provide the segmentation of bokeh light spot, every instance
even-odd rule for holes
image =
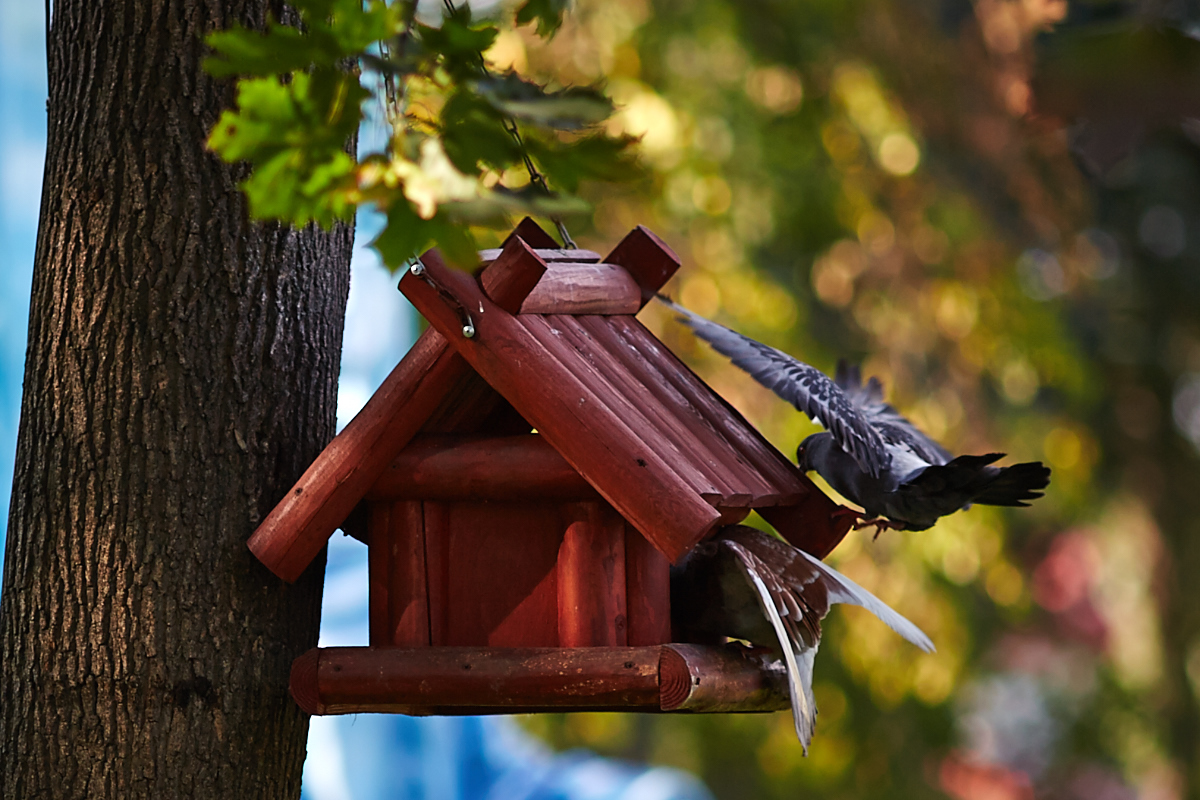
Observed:
[[[1177,383],[1172,402],[1172,412],[1175,423],[1179,431],[1192,442],[1195,447],[1200,448],[1200,374],[1191,373],[1181,376]]]
[[[852,162],[858,158],[861,150],[861,140],[857,132],[845,122],[835,121],[826,124],[822,129],[821,136],[822,143],[826,151],[834,161],[843,164]]]
[[[727,182],[719,176],[706,176],[696,181],[692,188],[692,201],[697,209],[711,216],[719,216],[729,210],[732,200],[732,193]]]
[[[784,67],[773,66],[751,70],[746,77],[746,94],[758,106],[775,114],[785,114],[796,110],[801,104],[803,97],[803,85],[799,75],[793,70]]]
[[[1043,447],[1047,460],[1055,469],[1070,470],[1079,464],[1083,453],[1083,442],[1079,435],[1074,431],[1064,427],[1056,427],[1047,434],[1044,440]]]
[[[1024,252],[1017,261],[1017,269],[1022,288],[1028,297],[1038,301],[1045,301],[1063,294],[1067,288],[1066,276],[1057,258],[1053,254],[1041,249],[1033,248]]]
[[[938,294],[935,317],[939,331],[950,340],[959,341],[969,334],[974,328],[978,318],[978,299],[975,293],[960,284],[952,284],[942,288]]]
[[[884,137],[878,148],[878,159],[881,166],[888,172],[896,176],[906,176],[914,172],[920,162],[920,151],[918,146],[909,134],[902,132],[894,132]]]
[[[1016,567],[1005,561],[1001,561],[991,567],[988,571],[985,578],[985,589],[989,597],[997,604],[1003,606],[1013,606],[1021,599],[1024,589],[1024,580],[1022,575]]]
[[[703,274],[688,276],[680,292],[680,302],[686,307],[703,316],[710,317],[714,316],[720,308],[721,296],[719,287],[711,277]]]
[[[674,160],[679,157],[679,126],[676,112],[666,100],[651,90],[633,81],[624,80],[612,82],[610,91],[619,109],[609,121],[609,134],[614,135],[626,134],[640,138],[640,148],[645,155],[660,162]]]
[[[1039,378],[1036,370],[1027,359],[1020,357],[1009,360],[1003,368],[1000,376],[1002,389],[1008,400],[1017,405],[1025,405],[1032,401],[1039,387]]]
[[[841,308],[850,304],[854,296],[854,279],[866,268],[866,258],[859,243],[849,240],[842,240],[837,243],[814,264],[811,276],[813,286],[819,298],[828,305]]]
[[[895,228],[889,217],[878,211],[872,210],[862,216],[856,228],[856,232],[862,245],[874,256],[882,256],[891,251],[895,243]]]
[[[954,687],[955,674],[947,658],[940,658],[935,654],[923,655],[918,664],[913,681],[913,689],[918,698],[927,705],[936,705],[945,701]]]

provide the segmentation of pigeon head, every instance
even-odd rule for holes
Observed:
[[[823,463],[827,451],[832,443],[832,436],[827,432],[819,432],[807,436],[799,445],[796,452],[797,463],[800,469],[805,472],[817,470],[819,464]]]

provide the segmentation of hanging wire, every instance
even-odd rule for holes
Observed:
[[[391,72],[385,72],[380,75],[384,85],[385,97],[385,113],[389,124],[394,131],[403,114],[403,109],[407,102],[407,84]],[[402,57],[412,34],[412,30],[415,20],[416,3],[414,2],[406,7],[405,29],[399,38],[399,56]],[[380,40],[379,45],[381,58],[386,62],[392,62],[392,50],[388,40]]]
[[[545,178],[536,167],[526,147],[515,118],[509,116],[505,116],[502,123],[505,131],[512,137],[521,153],[524,165],[529,175],[530,183],[548,196],[553,196]],[[550,215],[550,219],[555,225],[564,244],[567,249],[578,249],[577,245],[569,233],[560,216]],[[452,0],[443,0],[444,5],[451,17],[457,14],[457,10]],[[491,75],[481,53],[479,67],[485,76],[490,77]]]
[[[430,275],[427,268],[420,259],[416,257],[409,267],[409,271],[413,276],[422,280],[437,292],[440,298],[448,305],[456,310],[460,318],[462,334],[465,338],[473,338],[476,332],[471,314],[458,298],[443,286]]]

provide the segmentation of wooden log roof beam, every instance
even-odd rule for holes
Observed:
[[[639,435],[520,322],[540,317],[514,317],[495,305],[469,275],[448,269],[434,250],[422,257],[430,277],[442,287],[438,290],[417,276],[406,275],[399,287],[436,329],[446,333],[459,353],[531,423],[597,490],[671,560],[679,558],[717,524],[721,516],[671,466],[644,444]],[[520,239],[510,241],[529,251],[526,258],[509,261],[505,269],[535,269],[543,263]],[[459,312],[445,295],[472,314],[477,334],[469,339],[462,336]],[[498,260],[484,274],[501,266]]]
[[[437,330],[427,330],[350,423],[338,434],[258,527],[247,543],[251,550],[274,574],[289,582],[294,582],[325,545],[335,529],[344,521],[365,493],[436,409],[450,388],[471,369]]]

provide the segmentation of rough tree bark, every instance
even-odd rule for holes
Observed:
[[[240,174],[204,150],[205,133],[232,98],[232,87],[202,74],[202,33],[237,21],[261,26],[267,6],[264,0],[65,0],[55,3],[50,52],[49,132],[16,469],[0,610],[0,798],[297,797],[308,724],[285,690],[291,659],[316,643],[323,558],[294,586],[285,586],[254,561],[244,540],[332,434],[352,232],[288,231],[251,224],[236,185]]]

